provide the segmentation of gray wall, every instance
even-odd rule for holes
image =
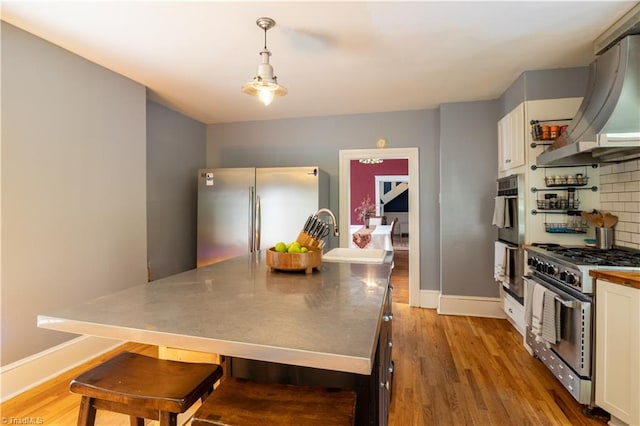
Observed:
[[[147,213],[148,259],[150,278],[153,280],[194,268],[196,264],[197,187],[197,170],[206,166],[206,125],[151,101],[147,101]]]
[[[500,108],[500,116],[501,118],[522,102],[530,100],[551,99],[581,97],[585,94],[589,71],[589,67],[576,67],[559,69],[524,71],[502,95],[498,100]]]
[[[438,222],[439,162],[439,110],[410,111],[265,121],[209,125],[207,133],[208,137],[207,158],[209,167],[284,166],[317,165],[329,174],[331,183],[330,208],[338,213],[338,189],[339,149],[374,148],[378,138],[387,138],[389,148],[418,147],[420,151],[421,253],[421,288],[439,289],[439,226]]]
[[[499,297],[499,291],[493,279],[493,247],[495,239],[495,232],[491,225],[493,212],[493,201],[498,168],[497,153],[497,122],[500,116],[498,101],[445,104],[441,106],[440,145],[440,189],[441,193],[440,218],[441,252],[441,294],[486,297]]]
[[[96,65],[10,25],[1,22],[2,103],[1,162],[2,181],[1,204],[1,315],[2,343],[1,354],[3,366],[77,336],[37,328],[35,315],[144,282],[146,278],[146,230],[145,87]]]

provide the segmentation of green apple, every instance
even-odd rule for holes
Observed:
[[[291,244],[288,250],[288,253],[300,253],[301,251],[300,245],[292,244]]]

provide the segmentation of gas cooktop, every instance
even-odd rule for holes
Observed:
[[[556,244],[533,244],[525,248],[528,252],[527,263],[531,272],[537,276],[543,276],[555,282],[569,287],[584,294],[591,294],[593,289],[592,281],[589,277],[590,271],[600,269],[625,270],[640,271],[640,250],[616,248],[606,250],[582,246],[563,246]]]
[[[615,248],[607,250],[581,246],[562,246],[551,244],[537,244],[536,246],[543,249],[551,255],[572,263],[576,265],[592,265],[621,267],[640,268],[640,251],[636,251],[629,249],[625,249]]]

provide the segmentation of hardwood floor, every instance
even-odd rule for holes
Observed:
[[[391,281],[394,289],[393,292],[393,301],[397,303],[402,303],[409,304],[409,284],[408,280],[409,262],[409,250],[394,250],[394,268],[391,277]]]
[[[470,317],[438,315],[435,310],[410,307],[403,303],[394,303],[393,354],[395,369],[389,425],[603,425],[604,421],[587,418],[582,414],[581,407],[551,374],[542,363],[528,354],[522,345],[522,338],[506,320]]]
[[[604,425],[605,421],[590,419],[582,414],[581,407],[555,379],[542,363],[528,354],[522,345],[522,338],[506,320],[470,317],[438,315],[434,310],[408,307],[408,279],[399,256],[392,277],[394,286],[393,355],[395,366],[389,421],[390,426],[428,425]],[[16,397],[0,406],[0,414],[7,419],[43,419],[39,424],[50,425],[75,425],[80,398],[68,391],[69,382],[76,375],[113,355],[111,352]],[[98,411],[96,425],[114,426],[130,424],[126,416]],[[157,354],[157,348],[145,345],[128,344],[120,349],[149,354]],[[402,296],[404,285],[406,296]]]

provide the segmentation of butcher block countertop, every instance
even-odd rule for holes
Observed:
[[[635,288],[640,290],[640,272],[625,271],[617,270],[590,270],[590,276],[607,281],[613,283]]]
[[[314,273],[268,271],[264,250],[140,285],[38,316],[38,327],[68,332],[219,354],[234,357],[367,375],[371,374],[383,308],[383,303],[391,272],[391,251],[383,264],[324,263]]]

